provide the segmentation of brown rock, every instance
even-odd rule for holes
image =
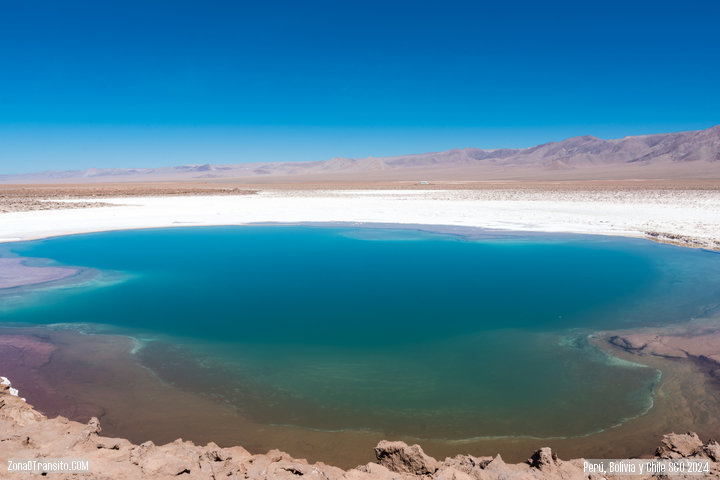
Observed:
[[[93,442],[97,438],[99,433],[101,429],[99,421],[96,417],[92,417],[85,428],[83,429],[75,440],[70,446],[71,448],[79,444],[83,444],[89,442]]]
[[[421,447],[417,444],[410,446],[403,442],[392,442],[383,440],[374,448],[376,457],[380,464],[395,472],[422,475],[434,473],[439,468],[439,462],[435,459],[425,454]]]
[[[556,454],[548,447],[543,447],[535,452],[532,456],[528,461],[531,467],[543,470],[544,469],[558,465],[558,458]]]
[[[60,417],[49,419],[15,396],[10,395],[6,388],[0,390],[0,465],[6,464],[8,458],[82,458],[90,461],[92,480],[167,480],[181,478],[204,480],[216,479],[235,480],[296,480],[300,477],[315,480],[569,480],[580,479],[600,480],[599,476],[589,476],[582,471],[582,460],[560,461],[550,448],[540,448],[526,463],[506,464],[499,454],[495,458],[459,455],[440,462],[425,454],[420,446],[388,441],[380,442],[375,450],[379,463],[369,463],[346,472],[320,462],[312,464],[277,450],[264,454],[252,455],[241,447],[222,448],[212,442],[204,447],[180,440],[159,446],[150,441],[137,446],[126,440],[100,436],[100,423],[94,418],[86,425]],[[709,478],[720,478],[720,444],[714,441],[703,444],[695,433],[666,435],[656,454],[663,458],[691,457],[711,460]],[[73,474],[53,473],[54,480],[70,480],[85,476]],[[647,477],[637,476],[637,480],[651,480]]]
[[[500,454],[499,453],[496,457],[489,462],[487,464],[484,468],[488,470],[495,470],[504,469],[506,466],[506,464],[502,458]]]
[[[670,459],[688,457],[693,455],[700,450],[703,445],[697,434],[691,432],[684,434],[678,434],[672,433],[663,436],[662,444],[656,451],[656,455],[662,458]]]
[[[374,463],[367,463],[369,464],[359,466],[345,473],[344,478],[351,480],[367,479],[380,480],[402,480],[403,477],[397,473],[392,471],[381,465]]]
[[[446,467],[439,470],[435,480],[476,480],[474,476],[469,475],[469,474],[451,467]]]
[[[711,440],[703,446],[702,451],[703,456],[715,462],[720,461],[720,445],[716,440]]]
[[[483,457],[475,457],[471,455],[458,455],[454,457],[449,457],[443,462],[445,466],[450,466],[460,471],[470,474],[475,468],[484,469],[494,458],[487,456]]]

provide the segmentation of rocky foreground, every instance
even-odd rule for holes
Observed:
[[[86,425],[60,417],[48,419],[23,400],[7,381],[0,385],[0,478],[26,478],[47,475],[57,479],[83,478],[104,479],[168,479],[173,478],[210,479],[296,479],[300,477],[315,479],[395,480],[426,479],[446,480],[555,479],[584,479],[623,478],[583,472],[583,459],[561,461],[548,447],[537,450],[525,463],[507,464],[499,457],[479,457],[460,455],[440,461],[425,454],[420,446],[396,442],[382,441],[375,447],[376,463],[369,463],[346,471],[320,462],[312,464],[277,450],[255,455],[240,447],[222,448],[213,443],[203,446],[180,440],[160,446],[147,442],[137,446],[125,439],[100,436],[101,427],[96,417]],[[665,435],[655,454],[658,459],[692,458],[710,460],[710,473],[701,478],[720,478],[720,444],[711,440],[704,444],[694,433]],[[90,473],[7,473],[8,460],[43,459],[81,459],[89,461]],[[631,478],[659,478],[645,475]],[[682,476],[673,476],[669,478],[686,478]]]

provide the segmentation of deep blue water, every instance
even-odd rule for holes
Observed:
[[[190,389],[194,384],[234,404],[244,414],[261,422],[327,429],[366,429],[421,437],[453,439],[503,435],[565,436],[585,434],[617,424],[648,409],[657,380],[656,370],[616,361],[589,345],[586,338],[591,331],[684,321],[720,303],[720,255],[630,239],[586,236],[520,236],[467,240],[451,236],[408,231],[273,226],[269,227],[218,227],[142,230],[70,236],[10,245],[13,254],[51,259],[58,263],[98,269],[100,280],[75,287],[5,294],[0,321],[39,324],[76,323],[103,324],[104,330],[130,334],[148,342],[138,357],[168,380]],[[184,384],[182,372],[205,381]]]

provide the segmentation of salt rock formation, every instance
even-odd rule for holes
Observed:
[[[420,446],[416,445],[409,446],[403,442],[391,442],[383,440],[375,447],[375,454],[379,464],[389,469],[401,473],[408,473],[418,475],[424,475],[431,474],[437,471],[440,465],[435,459],[426,455]]]
[[[36,478],[38,474],[7,473],[8,459],[31,459],[54,458],[81,459],[89,461],[90,473],[51,473],[53,479],[146,479],[155,480],[185,478],[203,480],[217,479],[238,480],[282,479],[353,480],[560,480],[614,478],[584,473],[582,459],[562,461],[548,448],[541,448],[524,463],[506,464],[501,457],[479,457],[460,455],[440,461],[425,454],[419,445],[408,445],[403,442],[382,441],[374,448],[378,463],[369,463],[346,471],[320,462],[312,464],[277,450],[254,455],[241,447],[222,448],[212,442],[202,447],[180,439],[161,447],[149,441],[137,446],[125,439],[100,436],[101,426],[96,417],[86,425],[60,417],[49,419],[18,397],[10,394],[10,386],[3,382],[0,386],[0,478]],[[713,441],[704,444],[694,433],[666,435],[656,453],[658,458],[695,458],[711,461],[711,473],[707,478],[720,478],[720,444]],[[638,479],[650,479],[650,476],[633,476]]]

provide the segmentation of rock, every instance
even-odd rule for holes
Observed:
[[[222,448],[223,454],[227,456],[229,460],[240,461],[253,457],[247,450],[240,446],[234,446],[227,448]]]
[[[558,460],[557,455],[553,453],[551,449],[547,447],[543,447],[535,452],[528,461],[531,467],[543,470],[548,467],[556,466],[558,464]]]
[[[293,458],[285,452],[275,449],[268,451],[266,455],[270,458],[271,462],[289,461]]]
[[[500,454],[499,453],[496,457],[486,464],[485,469],[488,470],[497,470],[502,469],[506,467],[506,463],[503,460]]]
[[[697,434],[690,432],[685,434],[678,434],[672,433],[663,436],[662,444],[656,451],[656,455],[662,458],[669,459],[688,457],[700,450],[703,445]]]
[[[269,479],[292,479],[300,477],[315,478],[320,478],[318,471],[311,466],[300,462],[286,461],[280,461],[271,463],[267,469],[266,474]]]
[[[382,440],[374,449],[377,460],[382,465],[393,471],[400,473],[409,473],[417,475],[424,475],[433,473],[439,468],[439,462],[435,459],[425,454],[421,447],[416,444],[409,447],[406,443],[399,441],[393,442]]]
[[[720,462],[720,444],[714,440],[710,440],[702,449],[704,456],[711,460],[715,462]]]
[[[199,478],[210,477],[209,471],[207,476],[201,472],[200,463],[201,454],[200,449],[190,442],[183,442],[180,438],[172,443],[161,446],[149,445],[142,450],[137,457],[139,467],[144,475],[151,476],[177,476],[185,474],[192,475],[187,478]]]
[[[600,480],[600,476],[586,475],[582,470],[582,460],[560,461],[550,448],[541,448],[525,463],[507,464],[499,454],[495,458],[458,455],[441,462],[425,454],[420,446],[382,440],[374,449],[379,463],[369,463],[347,471],[318,462],[313,464],[275,449],[265,454],[252,455],[242,447],[223,448],[212,442],[203,447],[181,440],[159,446],[149,441],[137,446],[125,439],[102,437],[100,424],[95,417],[86,425],[60,417],[49,419],[0,386],[0,464],[11,458],[81,458],[89,460],[93,480],[167,480],[181,478],[204,480],[216,479],[235,480],[349,480],[551,480],[569,479]],[[711,460],[708,478],[720,478],[720,444],[712,440],[704,444],[695,433],[665,435],[656,455],[662,458],[692,457]],[[85,476],[57,472],[51,476],[56,480],[71,480]],[[651,480],[649,476],[636,476],[636,480]]]
[[[98,435],[101,430],[101,427],[99,421],[96,417],[92,417],[85,428],[81,432],[70,446],[70,448],[74,447],[79,444],[83,444],[88,442],[92,442]]]
[[[458,455],[454,457],[449,457],[443,462],[445,466],[450,466],[462,472],[470,474],[475,469],[484,469],[494,458],[488,456],[482,457],[475,457],[471,455]]]
[[[435,478],[438,480],[476,480],[475,477],[470,476],[469,474],[458,470],[452,467],[448,467],[440,470]]]
[[[381,465],[374,463],[367,463],[369,464],[359,466],[354,469],[352,469],[345,473],[344,477],[349,480],[369,479],[378,480],[402,480],[402,476]]]

